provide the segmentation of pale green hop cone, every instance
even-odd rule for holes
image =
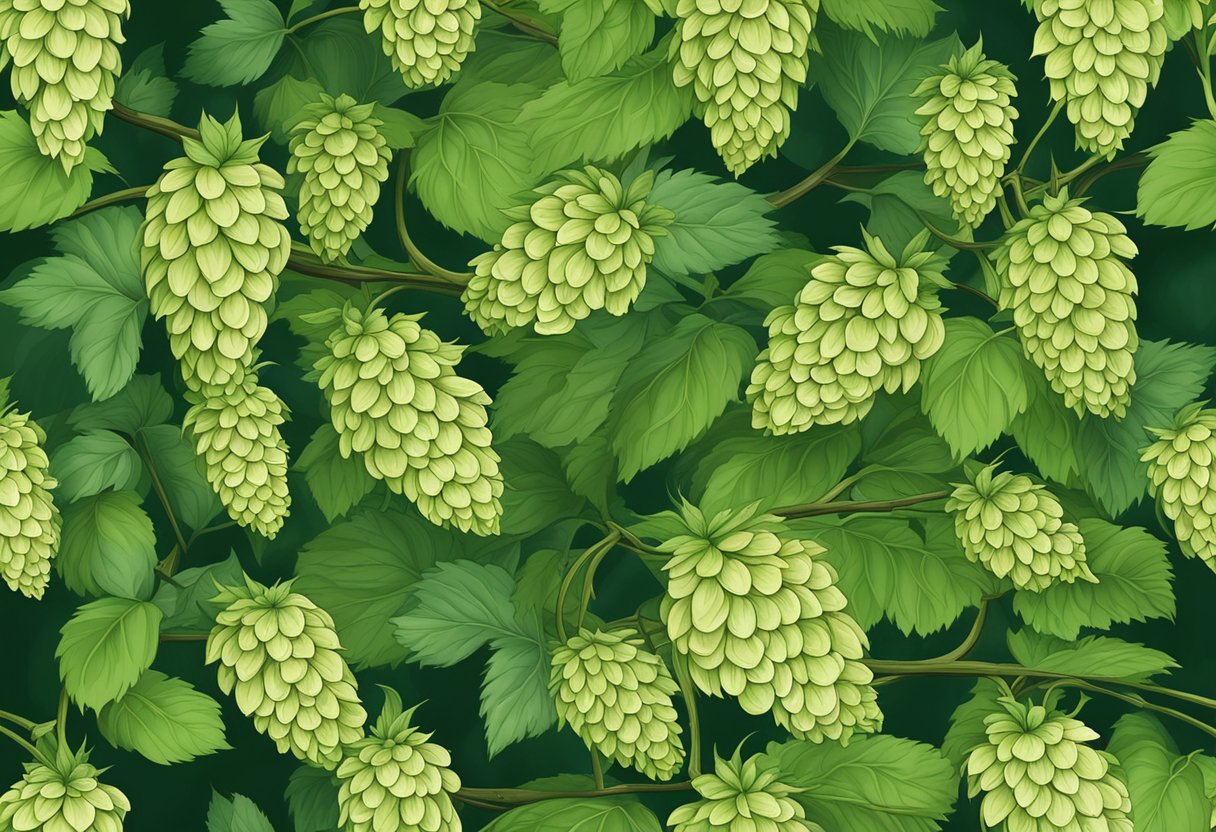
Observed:
[[[715,756],[715,773],[701,775],[693,780],[693,786],[700,797],[697,801],[680,806],[672,812],[666,823],[676,832],[826,832],[820,825],[807,819],[803,807],[791,796],[801,791],[782,782],[775,763],[757,755],[744,761],[738,749],[729,760]]]
[[[131,806],[123,792],[99,779],[106,769],[98,769],[88,762],[88,753],[82,748],[77,754],[61,748],[51,766],[38,761],[25,763],[23,776],[6,792],[0,795],[0,832],[122,832],[124,819]]]
[[[44,449],[46,435],[36,422],[11,406],[0,415],[0,574],[10,589],[35,599],[41,599],[49,582],[51,562],[57,553],[60,541],[61,517],[51,494],[58,484],[49,472],[49,461]]]
[[[457,70],[475,47],[475,31],[482,14],[479,0],[360,0],[358,7],[364,11],[364,27],[369,34],[380,33],[383,50],[409,87],[419,88],[443,83]]]
[[[1151,489],[1163,512],[1174,524],[1174,532],[1185,555],[1199,558],[1216,572],[1216,445],[1216,409],[1206,408],[1202,402],[1184,407],[1178,414],[1172,426],[1163,428],[1149,426],[1148,430],[1158,439],[1142,451],[1142,461],[1147,462]]]

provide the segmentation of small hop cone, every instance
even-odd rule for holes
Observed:
[[[667,822],[675,832],[826,832],[820,825],[807,819],[803,807],[790,796],[801,791],[782,783],[775,763],[757,755],[744,761],[738,751],[728,760],[716,756],[715,773],[701,775],[693,780],[693,787],[700,796],[697,801],[680,806],[672,812]]]
[[[61,516],[53,500],[52,491],[59,484],[49,473],[49,461],[43,447],[47,438],[40,426],[25,415],[10,407],[0,415],[0,572],[9,588],[31,598],[41,599],[49,582],[50,565],[57,552],[60,540]]]
[[[342,325],[327,338],[328,353],[316,362],[320,386],[326,395],[344,459],[359,452],[369,473],[416,504],[423,516],[433,523],[483,535],[497,535],[501,516],[503,483],[485,408],[491,401],[480,385],[455,373],[464,348],[441,340],[437,334],[418,325],[422,315],[396,314],[389,318],[381,308],[363,312],[349,305],[342,312]]]
[[[489,334],[529,325],[541,334],[564,334],[596,310],[604,309],[616,317],[626,314],[646,284],[647,266],[655,255],[655,237],[663,235],[675,216],[668,210],[646,202],[655,178],[651,171],[637,176],[627,188],[610,172],[589,166],[582,169],[561,171],[533,192],[538,197],[532,204],[507,210],[508,217],[515,220],[492,251],[479,255],[469,263],[476,270],[463,295],[467,314]]]
[[[206,663],[219,662],[218,681],[224,693],[234,693],[240,711],[251,718],[257,730],[273,739],[280,753],[290,752],[303,761],[332,771],[342,758],[342,746],[362,739],[366,714],[358,698],[356,680],[340,653],[342,649],[331,617],[302,594],[292,592],[290,582],[267,587],[245,576],[245,587],[223,587],[214,601],[228,605],[218,615],[206,644]]]
[[[120,45],[125,42],[121,24],[130,14],[129,0],[0,0],[0,40],[4,41],[0,65],[12,60],[11,87],[13,96],[29,109],[30,125],[41,153],[59,160],[67,174],[84,161],[88,141],[103,131],[105,115],[111,109],[116,80],[121,71]]]
[[[869,640],[845,609],[847,601],[836,585],[836,571],[821,558],[825,549],[810,541],[781,539],[779,517],[756,514],[754,505],[738,512],[724,511],[711,518],[686,503],[681,514],[687,531],[658,547],[671,555],[664,567],[669,583],[659,611],[675,651],[687,657],[692,681],[709,696],[735,695],[746,712],[759,715],[771,711],[777,723],[801,739],[848,741],[853,734],[880,731],[882,720],[870,671],[861,660]]]
[[[88,763],[88,753],[83,749],[75,754],[61,747],[55,755],[53,766],[38,762],[24,763],[25,774],[8,791],[0,795],[0,832],[122,832],[124,818],[131,807],[127,797],[117,788],[101,782],[99,776],[105,772]]]
[[[1113,756],[1084,745],[1100,737],[1080,721],[1039,705],[1022,704],[1011,698],[1000,699],[1002,710],[985,717],[987,741],[971,751],[966,764],[970,798],[983,794],[979,816],[985,829],[1020,832],[1134,832],[1128,788],[1110,769],[1118,763]]]
[[[1013,123],[1019,115],[1011,100],[1016,97],[1015,78],[1006,66],[984,56],[980,42],[960,56],[951,58],[939,74],[926,78],[913,94],[923,102],[916,113],[926,117],[919,151],[924,157],[927,169],[925,181],[938,197],[949,197],[955,218],[972,227],[978,226],[995,206],[1014,139]]]
[[[1151,489],[1163,512],[1174,524],[1174,532],[1185,555],[1199,557],[1216,572],[1216,417],[1216,409],[1209,409],[1200,403],[1187,406],[1180,411],[1170,428],[1147,428],[1158,439],[1142,451],[1142,461],[1147,462]]]
[[[482,11],[479,0],[360,0],[359,6],[364,12],[364,27],[369,34],[380,33],[383,50],[409,87],[418,88],[442,84],[457,70],[475,47],[474,35]]]
[[[1069,199],[1066,189],[1058,197],[1048,196],[1005,234],[993,256],[1003,284],[1000,294],[1001,307],[1011,310],[1026,356],[1043,370],[1051,385],[1079,415],[1087,411],[1101,417],[1123,418],[1130,399],[1130,389],[1135,380],[1134,355],[1140,342],[1135,328],[1137,280],[1124,261],[1137,255],[1137,247],[1127,235],[1125,226],[1114,216],[1085,208],[1083,199]]]
[[[305,108],[306,117],[293,128],[288,173],[302,173],[298,217],[302,232],[308,237],[312,250],[328,263],[345,257],[355,239],[371,224],[373,208],[380,196],[380,186],[388,177],[388,164],[391,153],[378,129],[383,123],[372,116],[374,104],[360,105],[349,95],[343,94],[335,98],[323,94],[321,101]]]
[[[569,724],[590,748],[626,767],[634,768],[654,780],[669,780],[680,770],[685,756],[676,714],[671,697],[679,689],[660,657],[641,648],[642,641],[635,630],[591,631],[583,629],[553,653],[550,690],[555,700],[560,724]]]
[[[675,83],[679,87],[691,85],[696,99],[695,110],[710,131],[711,142],[736,178],[764,157],[773,157],[788,137],[800,87],[806,81],[810,49],[817,45],[813,34],[820,0],[678,0],[676,7],[676,33],[669,48]]]
[[[866,250],[845,246],[835,247],[836,255],[818,263],[792,306],[777,307],[768,315],[769,341],[753,371],[746,394],[753,407],[753,426],[779,435],[802,432],[817,424],[848,424],[866,416],[878,391],[908,391],[919,378],[921,362],[936,353],[944,342],[945,330],[937,290],[949,284],[942,275],[947,262],[927,247],[927,233],[913,239],[899,258],[890,254],[880,239],[865,233]]]

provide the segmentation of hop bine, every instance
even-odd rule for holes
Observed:
[[[90,764],[85,748],[74,754],[62,746],[55,753],[53,763],[33,762],[24,764],[25,773],[9,790],[0,796],[0,832],[122,832],[124,817],[131,807],[127,798],[120,790],[99,780],[104,771]]]
[[[369,34],[380,32],[384,54],[389,56],[395,69],[400,72],[407,86],[415,88],[441,84],[452,75],[475,48],[474,35],[481,13],[480,0],[360,0],[359,6],[364,12],[364,26]]]
[[[1177,415],[1172,426],[1164,428],[1147,428],[1158,439],[1143,450],[1141,460],[1148,463],[1151,489],[1166,517],[1174,522],[1174,532],[1185,555],[1199,557],[1216,572],[1216,528],[1213,524],[1216,517],[1216,410],[1205,407],[1205,403],[1196,403],[1183,408]]]
[[[49,473],[49,460],[43,448],[47,437],[39,425],[10,405],[0,415],[0,574],[10,589],[36,599],[41,599],[49,582],[50,565],[57,552],[60,540],[61,517],[51,493],[58,483]]]
[[[804,808],[790,796],[800,791],[781,782],[776,763],[757,755],[744,761],[738,749],[729,760],[715,756],[715,773],[701,775],[693,780],[692,786],[700,796],[699,800],[679,807],[672,812],[667,822],[675,832],[826,832],[819,824],[806,819]]]

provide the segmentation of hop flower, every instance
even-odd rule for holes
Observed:
[[[1135,328],[1137,281],[1123,260],[1136,256],[1137,250],[1120,221],[1109,214],[1087,210],[1082,199],[1069,199],[1066,190],[1032,207],[1029,216],[1015,224],[1005,235],[993,258],[1004,281],[999,302],[1011,310],[1027,357],[1044,371],[1052,387],[1078,415],[1087,410],[1101,417],[1122,418],[1130,401],[1129,388],[1135,381],[1134,354],[1140,342]]]
[[[257,730],[273,739],[280,753],[290,751],[300,760],[332,770],[342,758],[342,746],[362,739],[366,715],[358,697],[355,677],[340,654],[342,649],[331,617],[302,594],[291,592],[291,581],[267,587],[245,576],[245,587],[223,587],[214,602],[228,604],[218,615],[206,644],[206,663],[219,662],[218,681],[224,693],[233,693],[241,712],[251,717]]]
[[[493,250],[474,258],[470,265],[477,269],[463,296],[468,315],[488,333],[534,324],[536,333],[563,334],[595,310],[605,309],[614,316],[624,315],[645,287],[646,269],[655,252],[654,237],[663,235],[675,216],[670,211],[646,202],[655,179],[652,172],[643,173],[626,188],[615,175],[590,165],[581,170],[564,170],[533,192],[540,197],[530,204],[505,211],[514,222]]]
[[[981,805],[981,819],[985,829],[1003,829],[1009,832],[1134,832],[1129,815],[1131,808],[1127,787],[1110,770],[1118,762],[1110,755],[1083,744],[1098,739],[1098,735],[1080,721],[1039,705],[1025,705],[1009,697],[999,700],[1002,710],[985,717],[987,741],[971,751],[967,763],[970,798],[984,793]]]
[[[275,536],[289,513],[290,503],[287,480],[287,447],[278,429],[288,415],[288,409],[273,392],[257,383],[256,373],[248,372],[240,383],[227,386],[203,385],[199,391],[186,394],[192,405],[183,424],[193,431],[197,456],[203,461],[208,480],[233,520],[270,538]]]
[[[264,304],[271,299],[290,252],[290,237],[283,223],[289,213],[278,191],[285,180],[271,168],[258,162],[258,150],[265,139],[242,140],[239,118],[235,115],[224,125],[205,115],[199,127],[200,139],[184,138],[185,156],[167,163],[164,173],[149,191],[143,235],[142,261],[152,312],[165,320],[173,353],[182,363],[183,375],[190,386],[239,382],[253,361],[253,348],[268,326]]]
[[[942,275],[946,261],[926,247],[927,233],[914,238],[899,258],[893,257],[879,239],[864,233],[867,250],[845,246],[835,247],[836,254],[813,267],[810,280],[790,306],[777,307],[768,315],[769,343],[760,355],[746,392],[753,405],[753,426],[779,435],[804,431],[816,424],[850,423],[867,415],[878,391],[908,390],[919,378],[921,361],[933,355],[944,343],[943,309],[935,290],[949,284]]]
[[[659,547],[672,555],[664,567],[669,579],[660,612],[675,650],[687,657],[693,682],[709,696],[735,695],[746,712],[759,715],[771,710],[777,722],[798,737],[818,742],[827,739],[845,742],[855,733],[879,731],[883,717],[877,706],[871,671],[860,661],[868,644],[865,634],[845,611],[847,601],[836,585],[836,571],[820,557],[825,551],[814,542],[779,538],[780,518],[757,514],[755,505],[737,512],[724,511],[709,519],[693,506],[685,505],[682,514],[687,531]]]
[[[1135,115],[1144,103],[1149,86],[1157,83],[1168,43],[1162,0],[1034,0],[1034,12],[1039,23],[1032,54],[1046,56],[1045,67],[1053,99],[1066,105],[1067,117],[1075,125],[1077,148],[1112,158],[1133,130]]]
[[[326,341],[329,352],[316,362],[320,385],[330,402],[332,423],[339,436],[343,458],[359,452],[369,473],[415,503],[428,521],[483,535],[498,534],[503,484],[485,407],[491,401],[480,385],[454,372],[464,349],[419,326],[420,315],[394,314],[390,319],[381,308],[363,312],[349,305],[342,312],[342,323]]]
[[[924,155],[927,168],[925,181],[938,197],[950,197],[955,217],[970,226],[978,226],[994,207],[1001,188],[1000,182],[1014,142],[1013,123],[1019,114],[1010,101],[1016,96],[1015,78],[1006,66],[984,56],[981,42],[943,66],[943,73],[926,78],[914,92],[923,102],[916,113],[927,117],[919,150]]]
[[[370,734],[347,745],[345,755],[338,767],[340,819],[345,832],[396,832],[400,830],[418,830],[422,832],[461,832],[461,823],[450,796],[461,787],[460,779],[450,768],[452,758],[446,749],[429,741],[430,735],[410,725],[413,709],[403,712],[400,696],[385,687],[386,704]]]
[[[691,84],[697,101],[695,109],[710,131],[711,141],[735,177],[765,157],[774,157],[790,133],[790,114],[796,106],[799,88],[806,81],[809,49],[817,46],[813,32],[820,0],[678,0],[676,32],[670,47],[675,85],[682,87]]]
[[[620,629],[607,632],[582,630],[554,652],[550,685],[561,724],[568,723],[587,745],[623,766],[632,767],[655,780],[669,780],[681,768],[685,752],[680,738],[681,729],[670,697],[679,689],[659,656],[640,648],[642,641],[633,629]]]
[[[124,817],[131,807],[127,797],[119,789],[98,780],[103,771],[88,763],[88,753],[83,750],[75,754],[61,747],[55,756],[53,766],[42,762],[24,763],[25,774],[9,790],[0,796],[0,831],[5,832],[122,832]]]
[[[364,12],[364,25],[368,34],[380,31],[384,53],[391,58],[394,68],[401,73],[407,86],[415,88],[441,84],[449,78],[475,48],[474,33],[481,14],[480,0],[361,0],[359,6]]]
[[[701,775],[694,779],[693,786],[701,798],[693,803],[682,805],[673,811],[667,822],[675,832],[825,832],[820,825],[806,819],[803,807],[789,795],[801,791],[780,782],[776,764],[757,755],[743,761],[738,749],[729,760],[716,756],[715,773]]]
[[[1163,21],[1169,40],[1178,40],[1194,29],[1201,28],[1211,13],[1210,6],[1211,0],[1176,0],[1176,2],[1167,2],[1163,4],[1164,12]],[[1216,829],[1216,822],[1212,825]]]
[[[88,141],[103,131],[105,115],[111,109],[116,79],[122,70],[119,45],[125,42],[121,22],[131,14],[129,0],[0,0],[0,38],[5,42],[0,67],[12,59],[11,86],[13,96],[29,109],[30,125],[40,151],[47,156],[58,159],[67,173],[84,160]]]
[[[0,572],[9,588],[31,598],[41,599],[49,582],[50,561],[56,556],[60,540],[61,518],[50,493],[59,484],[49,473],[49,461],[43,447],[47,437],[40,426],[25,415],[10,407],[0,414]]]
[[[1174,522],[1175,534],[1184,553],[1190,556],[1198,556],[1216,572],[1216,528],[1213,524],[1216,513],[1216,411],[1199,403],[1186,406],[1179,412],[1172,426],[1167,428],[1148,428],[1158,439],[1143,450],[1141,459],[1148,463],[1151,489],[1166,516]]]

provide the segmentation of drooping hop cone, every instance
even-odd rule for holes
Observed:
[[[1148,463],[1151,490],[1166,516],[1173,521],[1175,534],[1184,553],[1190,556],[1198,556],[1216,572],[1216,440],[1216,409],[1210,409],[1200,403],[1187,406],[1180,411],[1170,428],[1147,428],[1158,439],[1142,451],[1142,460]]]
[[[692,785],[700,797],[697,801],[680,806],[672,812],[666,823],[676,832],[825,832],[819,824],[806,819],[804,809],[791,795],[800,791],[781,782],[779,773],[773,763],[758,755],[744,761],[738,749],[729,760],[715,756],[715,773],[697,776]]]
[[[994,463],[977,472],[968,483],[958,484],[946,504],[946,510],[954,515],[956,533],[968,558],[983,565],[1000,578],[1009,577],[1017,588],[1039,592],[1058,582],[1074,583],[1077,579],[1095,583],[1099,581],[1087,565],[1085,544],[1076,524],[1062,521],[1063,510],[1058,500],[1040,484],[1023,475],[997,471]]]
[[[10,408],[0,415],[0,572],[9,588],[31,598],[41,599],[48,584],[51,561],[59,550],[61,518],[51,494],[58,483],[49,473],[49,460],[43,448],[46,439],[45,432],[27,415]]]
[[[169,162],[155,185],[149,191],[141,257],[152,312],[166,323],[172,352],[182,363],[183,376],[190,386],[239,382],[252,363],[254,347],[267,327],[266,303],[271,299],[290,254],[290,237],[283,223],[289,213],[278,191],[285,185],[282,175],[258,161],[258,150],[266,138],[243,140],[237,114],[224,125],[205,114],[199,126],[200,139],[184,138],[185,156]]]
[[[1039,22],[1032,54],[1045,57],[1045,68],[1054,101],[1065,102],[1067,117],[1075,125],[1077,148],[1112,158],[1133,130],[1135,116],[1144,103],[1149,87],[1157,83],[1168,42],[1162,0],[1034,0],[1034,12]]]
[[[336,772],[339,783],[340,822],[346,832],[396,832],[400,830],[418,830],[422,832],[460,832],[462,826],[450,796],[461,788],[460,778],[451,770],[451,756],[447,749],[429,741],[431,736],[410,725],[413,710],[403,711],[400,697],[387,687],[385,707],[369,735],[348,744]]]
[[[840,245],[836,254],[813,267],[810,280],[790,305],[776,308],[768,315],[769,342],[757,361],[746,393],[753,406],[753,426],[777,434],[802,432],[817,424],[851,423],[867,415],[879,390],[908,391],[919,378],[921,362],[935,354],[944,342],[943,309],[936,292],[948,284],[943,275],[945,260],[927,248],[927,233],[912,240],[899,258],[890,254],[880,239],[865,233],[866,250]]]
[[[1003,308],[1010,309],[1027,357],[1043,370],[1051,385],[1079,415],[1087,411],[1101,417],[1122,418],[1130,399],[1129,389],[1135,381],[1134,355],[1140,343],[1135,329],[1137,280],[1124,261],[1138,253],[1123,224],[1112,215],[1088,210],[1081,199],[1069,199],[1066,189],[1058,197],[1047,196],[1006,233],[993,257],[1003,283],[999,298]]]
[[[639,175],[627,187],[611,172],[589,166],[579,170],[560,171],[535,191],[535,202],[504,212],[515,221],[492,250],[473,259],[470,264],[476,270],[463,295],[467,314],[488,333],[505,331],[510,327],[533,326],[539,334],[564,334],[593,311],[603,309],[616,316],[625,315],[646,284],[647,267],[655,253],[655,239],[675,217],[669,210],[647,203],[654,180],[652,171]]]
[[[332,770],[342,758],[342,746],[362,738],[366,715],[358,697],[356,680],[340,653],[342,649],[331,617],[305,596],[291,591],[291,581],[266,587],[246,576],[244,587],[224,587],[214,601],[228,605],[218,616],[206,644],[206,663],[219,662],[218,679],[222,691],[233,694],[240,711],[251,718],[257,730],[273,739],[280,753],[290,752],[302,761]]]
[[[724,511],[711,518],[686,503],[681,512],[687,531],[659,546],[671,555],[664,567],[669,581],[660,612],[675,650],[687,658],[693,683],[710,696],[735,696],[748,714],[772,713],[776,722],[801,739],[848,741],[853,734],[880,731],[882,721],[869,668],[861,660],[869,641],[845,608],[847,601],[836,585],[837,573],[822,558],[825,549],[810,541],[782,539],[780,518],[757,514],[754,506],[736,512]]]
[[[696,99],[695,110],[709,129],[711,140],[729,170],[737,177],[764,157],[774,157],[790,133],[791,113],[796,106],[800,86],[806,81],[810,49],[816,46],[813,32],[820,0],[678,0],[676,7],[676,33],[670,46],[674,81],[678,87],[691,85]]]
[[[555,700],[560,724],[569,724],[588,746],[625,767],[632,767],[654,780],[669,780],[678,772],[685,758],[680,729],[671,697],[679,689],[660,657],[642,648],[642,639],[631,629],[592,632],[584,628],[553,653],[550,690]]]
[[[380,196],[380,186],[388,177],[388,164],[391,153],[378,129],[383,123],[372,116],[374,104],[359,105],[350,95],[343,94],[335,98],[323,94],[321,101],[305,108],[306,117],[293,127],[288,172],[304,175],[299,197],[299,223],[313,250],[325,261],[332,262],[345,256],[353,242],[371,223],[374,206]]]
[[[1115,758],[1083,744],[1098,739],[1098,734],[1079,721],[1061,713],[1003,698],[1000,702],[1002,710],[985,717],[987,741],[972,750],[966,763],[970,798],[983,793],[980,815],[985,828],[1016,832],[1133,832],[1127,786],[1110,771]]]
[[[131,807],[127,797],[116,787],[101,782],[99,777],[103,772],[88,762],[88,754],[83,749],[76,754],[60,748],[52,766],[39,762],[24,763],[25,774],[8,791],[0,795],[0,829],[4,832],[122,832],[124,817]]]
[[[995,206],[1014,139],[1013,124],[1019,113],[1011,103],[1016,96],[1015,78],[1006,66],[984,56],[980,42],[960,56],[952,57],[939,74],[927,77],[913,93],[922,102],[916,113],[926,118],[919,150],[926,162],[925,180],[937,196],[950,199],[955,217],[968,226],[978,226]]]
[[[59,160],[67,173],[84,160],[87,142],[103,130],[106,113],[111,110],[116,78],[122,72],[119,45],[125,42],[121,22],[131,14],[129,0],[0,0],[0,38],[3,42],[0,67],[11,61],[11,87],[13,96],[28,108],[31,127],[41,153]]]
[[[498,534],[503,483],[485,408],[491,401],[480,385],[455,373],[464,349],[419,326],[420,315],[395,314],[390,318],[380,308],[363,312],[349,305],[342,312],[342,323],[326,341],[329,352],[316,362],[321,387],[330,403],[332,424],[339,435],[341,455],[360,454],[369,473],[415,503],[422,514],[433,523],[483,535]]]
[[[479,0],[360,0],[359,6],[364,12],[364,26],[369,34],[380,33],[384,53],[389,56],[395,69],[401,73],[407,86],[417,88],[443,83],[456,71],[475,47],[474,38],[481,11]]]

